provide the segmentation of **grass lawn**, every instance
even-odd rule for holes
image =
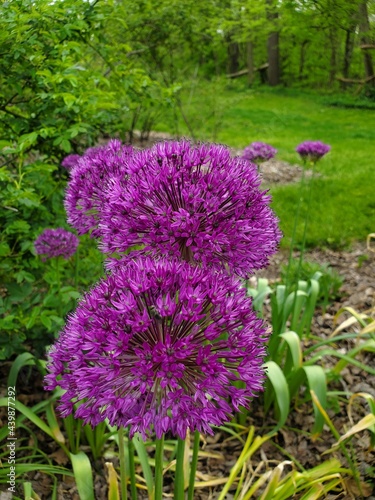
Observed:
[[[375,175],[375,110],[338,108],[326,104],[321,96],[280,89],[248,89],[240,82],[229,83],[218,81],[210,84],[201,82],[186,89],[182,95],[182,108],[197,139],[215,141],[242,148],[254,141],[265,141],[278,149],[278,158],[294,164],[302,164],[294,148],[303,140],[320,140],[331,145],[332,151],[317,164],[318,175],[312,183],[312,193],[307,240],[309,246],[344,247],[354,240],[364,240],[368,233],[375,231],[375,201],[374,197]],[[280,219],[285,238],[283,244],[288,244],[292,231],[294,216],[300,191],[299,185],[272,187],[273,206]],[[166,123],[163,127],[180,134],[191,135],[186,125],[180,117],[178,124]],[[302,236],[302,221],[298,229],[299,241]],[[308,210],[305,204],[302,214]]]

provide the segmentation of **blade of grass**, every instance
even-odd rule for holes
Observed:
[[[249,432],[248,438],[242,451],[237,461],[231,470],[230,474],[225,486],[221,492],[217,500],[224,500],[228,492],[232,485],[237,479],[238,475],[242,469],[244,463],[248,461],[258,448],[265,442],[272,437],[268,434],[263,436],[257,436],[253,441],[254,433],[254,428],[255,427],[251,426]]]
[[[311,323],[315,312],[317,300],[319,295],[320,286],[317,279],[310,279],[310,286],[306,302],[306,306],[300,322],[298,326],[298,331],[303,335],[304,331],[307,336],[310,336]]]
[[[16,468],[16,472],[17,476],[33,471],[38,471],[43,472],[49,474],[57,474],[66,475],[74,478],[74,473],[68,469],[62,467],[43,464],[40,463],[28,464],[17,463]],[[10,467],[6,468],[1,468],[1,475],[6,476],[10,474]]]
[[[8,377],[8,386],[12,387],[16,386],[18,376],[19,372],[24,366],[35,365],[35,357],[31,354],[27,352],[21,353],[23,354],[18,355],[16,359],[12,363],[12,365]]]
[[[105,465],[107,469],[108,475],[108,500],[120,500],[119,487],[117,478],[117,474],[113,466],[112,462],[106,462]]]
[[[329,450],[326,452],[331,452],[333,451],[339,447],[341,443],[350,437],[359,432],[363,431],[363,430],[372,428],[375,424],[375,415],[371,414],[368,414],[364,417],[348,431],[343,435],[340,438],[334,446]]]
[[[312,398],[319,410],[322,414],[325,421],[332,433],[338,442],[340,439],[340,434],[339,434],[324,408],[321,405],[319,400],[316,396],[313,390],[310,390]],[[354,463],[345,446],[340,442],[339,446],[347,461],[349,465],[352,474],[354,478],[359,489],[361,488],[358,471]],[[327,453],[328,451],[323,453]]]
[[[371,352],[375,352],[375,340],[369,338],[369,340],[359,345],[352,349],[346,354],[345,358],[343,357],[335,366],[332,370],[332,373],[338,375],[349,363],[354,364],[353,361],[348,361],[348,358],[353,359],[357,354],[363,350],[369,351]],[[375,369],[372,369],[366,365],[363,365],[365,370],[374,375],[375,375]]]
[[[177,500],[184,500],[184,488],[185,484],[184,475],[185,477],[184,470],[185,442],[185,439],[178,438],[177,450],[176,463],[175,475],[174,498]]]
[[[150,466],[148,453],[147,453],[144,442],[137,433],[133,438],[133,443],[136,450],[139,461],[141,465],[144,477],[146,482],[149,498],[149,500],[153,500],[154,485],[154,481],[152,471]]]
[[[56,418],[54,410],[52,400],[48,406],[47,405],[46,411],[46,415],[49,426],[51,430],[55,437],[54,439],[59,443],[61,444],[65,444],[65,438],[61,431]]]
[[[281,475],[283,471],[285,463],[289,464],[292,462],[287,461],[279,464],[278,464],[272,472],[271,476],[270,476],[268,484],[265,490],[259,498],[259,500],[271,500],[274,498],[274,494],[277,487],[280,482]]]

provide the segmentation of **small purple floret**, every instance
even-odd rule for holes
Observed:
[[[248,408],[252,397],[262,389],[265,376],[262,365],[266,354],[265,343],[267,336],[265,325],[252,310],[252,303],[240,281],[223,271],[217,272],[176,261],[144,257],[129,262],[98,283],[81,301],[75,313],[69,318],[64,330],[49,352],[48,374],[45,379],[46,389],[52,390],[59,386],[66,391],[61,398],[59,410],[63,417],[71,414],[94,426],[108,418],[110,424],[130,428],[130,435],[139,432],[145,437],[153,433],[159,438],[168,431],[184,440],[187,430],[213,434],[212,425],[218,426],[231,419],[240,406]],[[243,384],[241,389],[234,386],[239,380]]]
[[[242,157],[243,158],[258,164],[271,159],[277,154],[277,150],[270,145],[262,142],[254,142],[246,147],[243,152]]]
[[[61,165],[69,171],[73,169],[81,158],[81,156],[77,154],[71,154],[64,158],[62,162],[61,161]]]
[[[162,255],[197,263],[207,267],[226,268],[242,277],[247,277],[255,270],[266,266],[271,255],[276,252],[281,235],[276,217],[269,206],[270,198],[266,191],[260,191],[261,181],[256,166],[241,158],[232,158],[229,149],[222,145],[212,144],[195,145],[186,140],[159,143],[150,149],[138,152],[131,157],[128,164],[129,178],[125,184],[120,178],[114,178],[106,194],[106,205],[102,204],[99,220],[100,247],[106,253],[123,253],[138,247],[138,253],[146,253],[158,256]]]
[[[319,141],[305,141],[296,147],[296,152],[300,155],[303,160],[311,161],[311,162],[315,163],[325,155],[331,150],[330,146]]]
[[[46,229],[39,235],[34,244],[35,246],[36,253],[42,255],[44,261],[47,258],[52,258],[61,256],[68,260],[76,251],[79,243],[79,241],[76,235],[62,228],[58,228],[56,229]]]
[[[133,147],[124,145],[118,140],[110,140],[107,145],[88,149],[84,155],[80,157],[74,167],[70,172],[71,177],[68,183],[64,202],[68,218],[68,223],[74,227],[80,235],[92,231],[91,236],[97,236],[98,214],[102,210],[106,200],[106,189],[112,189],[110,187],[114,177],[118,177],[118,183],[121,185],[126,182],[128,169],[127,165],[129,159],[133,153]]]

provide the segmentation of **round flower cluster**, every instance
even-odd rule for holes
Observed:
[[[134,248],[143,249],[131,255],[146,253],[172,257],[209,267],[226,268],[242,277],[247,277],[255,270],[266,266],[269,258],[276,250],[281,236],[275,216],[269,206],[270,198],[265,191],[259,189],[261,181],[255,166],[240,158],[231,158],[230,150],[224,146],[213,144],[194,145],[187,141],[159,143],[150,149],[133,155],[128,163],[129,177],[125,184],[120,176],[113,178],[109,188],[105,193],[99,216],[98,234],[101,238],[100,248],[107,253],[123,253]]]
[[[270,145],[262,142],[253,142],[243,150],[242,158],[246,159],[257,164],[267,161],[273,158],[277,154],[277,150]]]
[[[159,143],[147,150],[137,152],[116,140],[106,146],[88,150],[83,157],[73,158],[65,204],[69,221],[80,234],[91,231],[91,235],[100,239],[100,248],[112,257],[108,264],[111,272],[84,297],[50,352],[46,385],[50,391],[59,386],[65,390],[59,408],[63,417],[71,413],[94,426],[106,418],[113,425],[130,427],[130,435],[139,432],[145,437],[154,432],[159,438],[167,431],[184,439],[188,430],[212,433],[211,426],[224,424],[241,407],[248,407],[251,399],[263,386],[266,330],[263,323],[252,310],[252,303],[239,279],[229,273],[244,277],[266,265],[270,256],[275,252],[281,236],[275,216],[269,207],[270,197],[261,188],[256,166],[244,158],[232,158],[228,148],[214,144],[194,145],[187,141]]]
[[[49,373],[45,380],[49,391],[60,385],[65,391],[58,409],[64,417],[74,412],[75,416],[94,426],[108,417],[110,425],[130,426],[130,435],[139,432],[145,437],[154,431],[158,437],[169,431],[183,439],[188,429],[212,434],[211,425],[221,425],[233,416],[233,409],[238,411],[240,406],[248,407],[249,401],[262,387],[264,376],[262,366],[265,350],[266,331],[263,323],[252,310],[251,301],[238,279],[230,276],[224,271],[215,272],[208,269],[190,266],[187,262],[143,257],[123,265],[96,285],[83,299],[49,354]],[[236,381],[241,381],[241,389],[235,387]]]
[[[84,234],[92,231],[91,235],[95,236],[98,223],[98,216],[106,202],[106,190],[110,188],[113,178],[117,177],[120,185],[126,182],[128,162],[133,153],[133,148],[122,144],[119,140],[111,140],[107,145],[88,149],[84,155],[78,159],[70,172],[70,179],[67,189],[65,199],[65,206],[68,217],[68,222],[77,230],[78,234]]]
[[[305,141],[296,147],[296,151],[301,157],[305,161],[310,161],[315,163],[330,151],[331,147],[329,145],[325,144],[320,141]]]
[[[58,228],[56,229],[45,229],[38,237],[34,243],[36,253],[43,256],[43,261],[47,258],[52,258],[61,256],[68,260],[76,251],[79,241],[76,235],[62,228]]]

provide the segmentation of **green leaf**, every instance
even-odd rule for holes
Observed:
[[[310,390],[314,392],[320,403],[323,409],[327,410],[327,385],[325,373],[322,367],[314,365],[316,366],[304,366],[303,369],[306,375],[306,376]],[[312,431],[314,435],[318,435],[322,432],[324,424],[324,419],[317,405],[313,401],[315,420],[314,426]]]
[[[45,422],[39,417],[34,413],[33,408],[29,408],[22,404],[20,401],[16,400],[15,405],[16,411],[21,413],[25,416],[35,425],[49,436],[54,439],[54,434]],[[8,406],[8,398],[0,398],[0,406]]]
[[[16,386],[17,379],[19,371],[25,366],[35,365],[35,357],[31,354],[27,352],[17,355],[17,358],[13,361],[8,377],[8,386],[12,386],[12,387]]]
[[[26,149],[28,148],[36,142],[38,137],[38,133],[36,132],[32,132],[27,134],[22,135],[19,139],[19,146],[21,150],[21,151]]]
[[[63,139],[61,142],[60,147],[67,153],[69,153],[71,150],[72,149],[70,141],[66,139]]]
[[[91,464],[89,459],[87,455],[81,450],[78,454],[70,454],[75,479],[80,499],[81,500],[95,500],[94,490],[93,483],[93,474]]]
[[[301,348],[301,342],[299,337],[296,332],[293,331],[285,332],[279,336],[284,339],[287,343],[289,347],[293,362],[293,367],[295,371],[302,366],[303,360],[303,356]]]
[[[46,311],[43,311],[40,317],[40,319],[43,325],[49,330],[51,329],[52,323],[52,322]]]
[[[16,471],[17,477],[21,476],[23,474],[28,473],[34,471],[42,472],[48,474],[57,474],[66,475],[74,478],[74,474],[68,469],[62,467],[56,466],[46,465],[41,463],[35,464],[29,464],[17,463],[16,467]],[[5,478],[10,472],[10,468],[9,467],[1,469],[1,473]]]
[[[0,242],[0,257],[3,257],[9,255],[11,252],[11,250],[9,246],[6,242]]]
[[[269,382],[271,383],[276,400],[279,412],[278,422],[276,426],[272,431],[273,433],[284,425],[287,419],[289,414],[290,404],[290,397],[288,385],[287,381],[284,374],[279,365],[272,361],[267,361],[264,366],[266,370]]]
[[[144,443],[142,439],[139,434],[135,434],[133,438],[133,443],[137,453],[140,462],[142,467],[143,475],[145,479],[149,496],[153,494],[154,488],[154,480],[151,468],[149,462],[149,456]]]

